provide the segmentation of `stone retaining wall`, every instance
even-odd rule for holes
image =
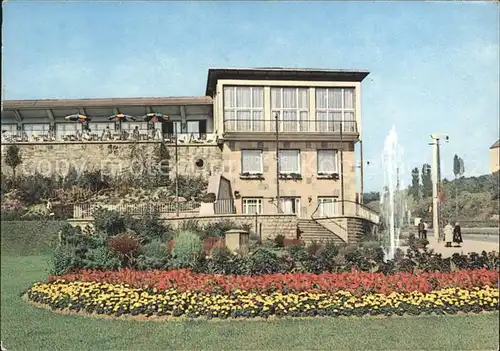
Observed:
[[[258,215],[260,216],[248,215],[229,214],[231,215],[203,216],[179,217],[164,219],[162,220],[176,228],[184,222],[191,220],[195,220],[201,225],[206,225],[212,223],[219,222],[223,220],[229,220],[234,222],[239,225],[250,225],[251,232],[255,232],[255,226],[257,221],[257,232],[260,232],[262,236],[262,240],[269,238],[273,238],[278,235],[282,235],[289,238],[296,238],[297,230],[297,217],[293,214]],[[82,226],[80,227],[92,226],[92,219],[71,219],[67,221],[74,226]]]
[[[52,174],[66,174],[69,168],[74,167],[78,172],[100,169],[107,174],[114,175],[123,174],[123,172],[132,172],[137,169],[156,166],[154,159],[155,150],[159,147],[161,143],[133,143],[111,144],[102,143],[96,144],[81,143],[77,144],[34,144],[18,144],[21,152],[22,164],[15,170],[18,175],[38,172],[45,175]],[[189,144],[191,145],[179,145],[178,150],[179,162],[178,166],[179,174],[185,174],[206,176],[222,171],[222,153],[218,145]],[[171,176],[175,171],[175,146],[171,144],[166,144],[170,156],[169,165]],[[6,149],[2,146],[3,150],[1,160],[2,172],[10,173],[11,169],[5,165],[4,160]],[[145,164],[135,155],[144,155]],[[204,164],[200,167],[195,162],[202,159]]]

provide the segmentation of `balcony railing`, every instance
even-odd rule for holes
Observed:
[[[137,134],[124,132],[116,132],[106,133],[100,132],[96,133],[68,132],[67,131],[58,133],[48,132],[22,132],[18,133],[6,132],[2,134],[1,143],[14,143],[65,142],[112,141],[163,141],[175,144],[176,138],[179,144],[194,143],[217,143],[217,135],[213,133],[179,133],[175,134],[171,133],[149,133],[146,131],[141,131]]]
[[[352,120],[347,121],[335,120],[329,119],[331,120],[278,120],[278,132],[301,132],[332,133],[340,133],[341,129],[345,133],[357,133],[357,122]],[[276,120],[252,119],[229,119],[224,121],[224,132],[254,132],[258,133],[267,132],[276,132]]]

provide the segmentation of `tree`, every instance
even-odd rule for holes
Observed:
[[[416,166],[412,171],[412,182],[408,190],[409,195],[411,195],[416,202],[420,199],[421,192],[420,179],[419,170]]]
[[[461,158],[456,154],[454,155],[453,166],[453,170],[455,178],[455,198],[456,202],[455,207],[455,218],[458,218],[458,204],[459,206],[458,199],[458,194],[457,179],[463,175],[465,170],[464,167],[463,159]]]
[[[428,164],[424,164],[422,167],[421,175],[422,187],[421,191],[422,195],[422,198],[425,198],[432,197],[432,185],[431,170],[431,166]]]
[[[12,168],[13,176],[14,182],[16,178],[16,168],[22,163],[22,159],[20,154],[20,150],[19,146],[15,145],[9,145],[9,146],[6,151],[5,161],[6,165]]]

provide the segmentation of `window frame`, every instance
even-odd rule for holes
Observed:
[[[317,125],[316,127],[318,131],[326,130],[329,131],[337,131],[335,124],[342,123],[344,132],[355,131],[357,130],[356,111],[357,91],[355,87],[319,87],[315,89],[315,103],[316,109],[315,114],[315,118]],[[340,89],[342,97],[341,107],[339,108],[329,106],[329,98],[328,98],[330,91],[335,91]],[[353,108],[345,108],[346,102],[345,90],[353,90]],[[326,91],[326,107],[318,107],[318,95],[320,91]],[[346,113],[353,113],[354,118],[348,122],[354,122],[354,125],[345,126],[346,117],[345,117]],[[341,112],[341,119],[337,120],[329,117],[330,113],[338,113]],[[326,119],[324,120],[318,118],[318,113],[326,113]],[[326,125],[326,128],[322,127]],[[339,125],[338,129],[340,129]]]
[[[224,85],[222,89],[223,94],[222,98],[224,127],[228,121],[229,123],[229,130],[237,132],[263,132],[264,128],[265,98],[264,86],[234,85]],[[230,107],[226,106],[226,95],[228,95],[228,90],[230,90],[233,96],[235,104],[236,105],[237,89],[250,89],[250,106],[240,107],[240,106],[234,106]],[[262,97],[262,107],[254,107],[254,90],[258,90],[257,89],[261,91]],[[248,119],[239,120],[238,116],[238,112],[250,112],[250,118]],[[249,128],[244,127],[239,129],[238,122],[248,123]],[[232,112],[235,116],[231,119],[227,119],[226,116],[227,112]],[[261,112],[261,118],[254,118],[254,112]],[[226,127],[223,129],[226,130]]]
[[[264,200],[263,202],[263,197],[243,197],[242,200],[242,214],[250,215],[261,214],[263,213],[263,206]],[[257,208],[257,212],[251,213],[247,212],[248,210],[248,201],[255,201],[255,205]]]
[[[248,173],[250,175],[254,175],[263,174],[263,166],[264,168],[263,161],[263,150],[261,149],[242,149],[241,151],[240,164],[240,170],[241,170],[240,174],[244,174]],[[257,172],[253,171],[246,171],[244,168],[243,164],[244,154],[246,152],[259,152],[260,154],[260,171]]]
[[[280,149],[279,152],[278,156],[279,158],[279,174],[298,174],[300,175],[302,170],[301,163],[301,150],[299,149]],[[292,151],[297,152],[297,165],[298,169],[295,173],[295,171],[290,172],[288,171],[283,171],[282,168],[281,156],[283,151]]]
[[[317,149],[317,156],[316,154],[317,160],[317,175],[328,175],[339,174],[339,150],[337,149]],[[320,156],[319,158],[321,152],[332,152],[334,153],[335,161],[335,170],[333,171],[325,171],[320,169]]]
[[[270,99],[271,115],[275,117],[278,112],[279,118],[279,132],[295,132],[308,131],[308,123],[310,116],[310,91],[309,87],[291,87],[284,86],[280,87],[270,87]],[[284,89],[293,89],[296,93],[296,97],[295,101],[296,107],[284,107]],[[280,94],[280,102],[279,100],[280,107],[273,107],[273,91],[279,90]],[[300,108],[300,96],[299,91],[303,89],[306,93],[307,106]],[[283,118],[284,112],[295,112],[295,119],[291,120],[284,120]],[[297,126],[291,130],[284,127],[289,123],[293,123]],[[301,112],[306,112],[307,116],[303,120],[301,117]],[[275,131],[276,127],[273,127],[273,131]]]
[[[319,214],[320,217],[328,217],[337,216],[339,213],[338,209],[338,205],[340,201],[338,196],[318,196],[318,201],[320,213]],[[325,203],[330,204],[328,203],[334,204],[333,209],[334,209],[334,213],[330,216],[326,216],[324,211],[324,207],[323,207]],[[325,201],[327,200],[332,200],[331,202]]]

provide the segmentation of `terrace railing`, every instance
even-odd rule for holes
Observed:
[[[149,215],[156,214],[160,215],[164,214],[177,213],[177,203],[173,202],[169,203],[163,203],[152,202],[148,203],[124,204],[96,204],[90,203],[74,204],[73,218],[80,219],[92,218],[94,211],[100,208],[118,212],[123,214],[134,215]],[[190,201],[191,202],[179,202],[179,212],[198,212],[200,205],[199,203]]]
[[[380,215],[375,211],[362,204],[353,201],[346,200],[342,201],[338,201],[330,203],[323,203],[319,202],[315,210],[311,216],[312,219],[325,218],[337,218],[345,216],[354,216],[362,218],[370,221],[376,224],[380,224]],[[342,205],[344,205],[344,212],[342,215]]]
[[[1,143],[13,143],[66,142],[81,142],[98,141],[102,142],[127,141],[131,142],[136,141],[164,141],[170,143],[175,143],[176,139],[179,144],[217,144],[217,135],[214,133],[179,133],[175,134],[165,133],[150,133],[142,129],[138,136],[130,132],[121,133],[119,132],[113,132],[108,135],[103,135],[102,131],[86,133],[76,132],[60,132],[55,134],[51,132],[19,132],[15,133],[9,132],[2,133]]]
[[[280,119],[278,122],[278,132],[298,132],[335,133],[340,133],[341,129],[345,133],[357,133],[357,122],[354,120],[346,120],[344,121],[331,119],[317,120],[285,119]],[[224,133],[239,132],[246,132],[250,133],[254,132],[258,133],[267,132],[276,132],[276,122],[274,119],[270,120],[258,119],[226,119],[224,122]]]

